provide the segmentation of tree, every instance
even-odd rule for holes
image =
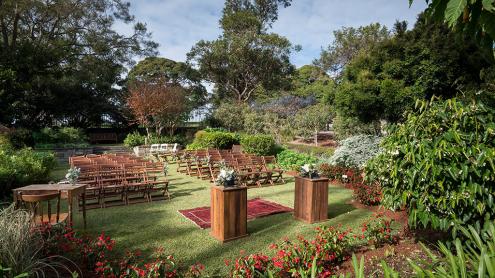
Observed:
[[[291,51],[295,49],[287,39],[276,34],[266,32],[269,25],[276,17],[276,11],[273,6],[280,1],[270,1],[255,1],[255,5],[249,1],[226,1],[226,5],[220,22],[223,33],[216,41],[199,41],[188,54],[188,62],[197,67],[204,79],[215,84],[216,100],[227,98],[233,99],[239,103],[249,101],[256,90],[266,90],[279,89],[289,86],[289,77],[294,69],[289,59]],[[281,1],[285,3],[290,1]]]
[[[374,23],[367,26],[361,26],[357,28],[351,27],[344,27],[340,30],[334,31],[334,41],[324,50],[320,53],[320,58],[314,61],[314,64],[318,65],[325,71],[335,74],[340,74],[344,67],[360,52],[369,52],[374,46],[390,37],[390,34],[386,26],[383,26],[378,23]]]
[[[390,122],[399,122],[404,120],[405,113],[413,108],[416,99],[428,99],[434,96],[449,98],[455,97],[461,91],[476,91],[483,87],[483,81],[480,77],[481,73],[492,67],[493,63],[475,43],[453,32],[443,23],[427,21],[424,15],[420,15],[417,22],[412,30],[407,31],[404,23],[396,23],[392,37],[378,44],[368,52],[361,52],[348,63],[343,72],[341,81],[336,89],[335,98],[335,108],[341,123],[350,122],[341,118],[352,118],[354,123],[356,119],[365,124],[375,124],[381,120],[386,120]]]
[[[155,82],[141,81],[135,81],[129,88],[130,94],[127,100],[127,104],[131,110],[137,122],[145,127],[149,138],[151,133],[149,128],[154,127],[157,135],[161,134],[163,129],[166,128],[169,130],[169,135],[173,135],[178,123],[180,123],[186,109],[185,102],[186,102],[185,95],[183,88],[176,86],[168,86],[166,82],[160,79],[156,79]]]
[[[318,141],[317,136],[319,131],[324,130],[331,121],[332,114],[330,109],[328,106],[321,104],[317,104],[300,110],[296,115],[294,121],[298,134],[306,138],[313,136],[315,145],[316,146],[318,145]]]
[[[102,123],[104,116],[109,117],[116,124],[122,122],[120,104],[124,101],[122,92],[118,87],[121,83],[121,77],[125,71],[125,66],[131,64],[134,57],[156,54],[157,44],[149,40],[150,36],[144,24],[136,21],[129,11],[129,4],[120,0],[67,0],[63,1],[3,0],[0,4],[0,72],[8,72],[8,79],[0,81],[0,90],[2,97],[0,104],[0,121],[10,125],[36,127],[53,124],[54,120],[68,125],[85,126]],[[134,32],[129,36],[120,35],[112,28],[117,21],[134,25]]]
[[[234,103],[224,102],[215,109],[213,113],[213,117],[217,122],[221,124],[222,127],[226,128],[230,131],[240,131],[244,129],[244,120],[245,114],[249,111],[249,107],[244,103]]]
[[[462,0],[427,0],[428,6],[426,10],[427,16],[437,20],[446,22],[448,26],[475,38],[482,45],[487,49],[490,55],[494,55],[493,48],[495,37],[495,9],[494,2],[489,0],[474,0],[470,1]],[[410,6],[415,0],[409,0]]]
[[[333,103],[334,95],[334,82],[332,78],[324,71],[320,67],[313,65],[306,65],[301,67],[296,70],[292,80],[293,92],[295,95],[304,97],[311,96],[315,97],[321,101],[331,104]]]

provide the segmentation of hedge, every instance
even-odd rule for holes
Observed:
[[[259,135],[245,135],[241,137],[240,143],[244,152],[261,156],[274,154],[276,145],[275,141],[273,137],[269,135],[257,134]]]
[[[196,132],[194,140],[191,145],[190,143],[186,149],[190,150],[211,148],[212,149],[229,149],[233,147],[231,146],[240,143],[240,136],[237,134],[229,132],[215,131],[208,132],[208,131],[203,130]]]

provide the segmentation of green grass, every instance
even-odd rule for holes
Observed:
[[[372,214],[368,211],[357,209],[345,203],[352,197],[352,191],[341,187],[330,186],[329,195],[329,220],[323,223],[310,225],[294,220],[291,213],[280,214],[256,219],[248,222],[248,237],[223,244],[217,241],[209,235],[210,229],[202,230],[178,213],[178,210],[210,205],[210,196],[209,183],[186,175],[176,173],[175,165],[170,165],[170,190],[174,197],[170,200],[91,210],[87,211],[87,232],[94,235],[98,234],[103,231],[116,240],[116,252],[139,249],[146,253],[151,253],[154,249],[163,246],[167,252],[172,254],[185,266],[198,262],[203,263],[206,267],[207,274],[217,276],[225,276],[229,270],[224,263],[224,259],[231,260],[238,258],[242,249],[247,253],[263,252],[271,255],[269,244],[275,242],[279,242],[285,237],[294,238],[300,234],[310,238],[315,234],[314,228],[319,225],[336,225],[341,224],[345,227],[355,228]],[[248,190],[248,199],[259,197],[288,206],[293,207],[294,185],[292,178],[286,184]],[[75,219],[76,228],[82,229],[80,212]]]

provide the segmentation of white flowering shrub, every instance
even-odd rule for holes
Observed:
[[[372,135],[359,135],[350,137],[340,142],[340,146],[336,149],[332,157],[327,162],[332,165],[336,165],[349,168],[355,168],[362,169],[368,160],[374,157],[380,153],[381,149],[380,147],[381,137],[376,136]]]

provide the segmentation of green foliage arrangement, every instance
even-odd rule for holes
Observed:
[[[30,149],[26,148],[19,150],[15,150],[5,143],[0,150],[0,199],[11,193],[11,189],[28,184],[37,183],[48,182],[50,172],[56,165],[56,161],[53,153],[43,152],[36,152]]]
[[[14,148],[19,149],[26,147],[30,147],[34,146],[35,142],[34,143],[33,133],[31,130],[23,128],[18,128],[11,130],[8,134],[8,138],[10,142]]]
[[[269,135],[259,134],[257,135],[245,135],[241,137],[240,143],[243,149],[243,151],[252,154],[260,155],[261,156],[274,154],[276,144],[274,138]]]
[[[284,150],[277,154],[277,161],[280,166],[284,169],[287,170],[294,170],[299,171],[302,166],[306,164],[314,164],[316,163],[318,159],[317,158],[307,154],[301,153],[296,152],[291,150]]]
[[[208,148],[217,149],[230,149],[235,144],[239,144],[240,140],[240,136],[236,133],[216,131],[211,132],[207,132],[203,130],[197,132],[193,141],[191,144],[187,145],[186,149],[191,150],[204,149]]]
[[[37,148],[67,147],[84,147],[88,146],[88,138],[83,131],[83,130],[75,128],[69,127],[65,127],[58,129],[51,128],[47,127],[33,133],[34,142]]]
[[[134,131],[134,132],[128,134],[126,137],[123,142],[125,146],[132,148],[133,147],[140,146],[145,144],[145,140],[146,136],[145,135],[141,135],[138,131]]]
[[[417,101],[418,111],[410,114],[405,122],[392,128],[389,135],[382,142],[383,152],[369,162],[365,168],[366,178],[369,182],[376,181],[380,183],[383,191],[383,205],[394,209],[406,207],[409,213],[409,222],[413,227],[420,226],[446,230],[460,226],[471,225],[482,227],[487,221],[495,219],[494,187],[495,175],[495,111],[479,102],[464,103],[456,99],[441,101],[433,99],[431,102]]]
[[[346,139],[340,142],[340,146],[336,149],[333,155],[328,162],[333,165],[336,165],[348,168],[362,169],[368,160],[372,158],[377,155],[380,151],[380,144],[381,138],[377,136],[369,135],[358,135]]]

